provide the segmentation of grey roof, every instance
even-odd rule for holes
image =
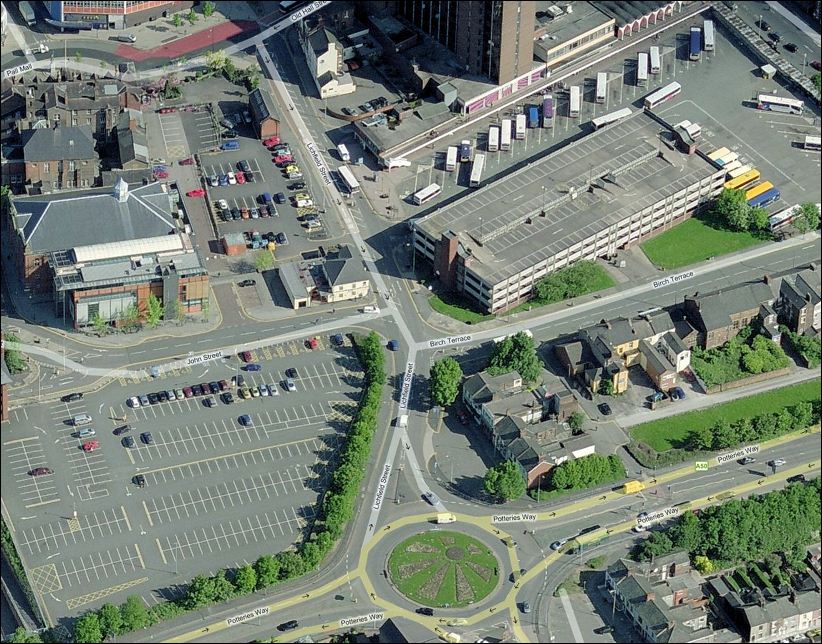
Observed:
[[[262,88],[258,88],[249,93],[249,104],[258,121],[262,121],[268,118],[278,120],[276,116],[277,111],[276,106],[269,92]]]
[[[663,340],[675,353],[679,354],[688,350],[687,346],[683,342],[677,333],[674,330],[673,332],[664,333]]]
[[[129,189],[126,201],[118,202],[111,187],[18,198],[13,198],[13,205],[16,212],[16,225],[30,251],[44,253],[80,246],[161,236],[176,231],[168,195],[163,189],[162,184],[154,183]]]
[[[494,425],[505,416],[513,414],[520,414],[523,412],[541,409],[541,404],[537,397],[536,392],[529,390],[523,390],[516,393],[502,397],[483,403],[484,407],[491,416]]]
[[[519,391],[512,389],[514,380],[519,379],[521,380],[521,376],[516,372],[511,372],[495,376],[483,371],[470,376],[463,384],[463,391],[478,404],[481,404],[493,400],[500,391]]]
[[[74,126],[50,128],[41,128],[23,131],[22,136],[24,152],[24,158],[26,162],[38,162],[62,160],[82,160],[97,159],[91,127],[85,126]]]
[[[771,287],[763,281],[735,285],[728,289],[716,291],[705,295],[695,295],[687,299],[695,301],[699,312],[698,316],[701,320],[705,331],[724,328],[731,324],[730,316],[747,311],[759,311],[760,304],[773,302],[774,297]]]
[[[645,355],[647,361],[652,364],[657,374],[661,374],[667,372],[675,372],[675,368],[655,347],[645,340],[639,342],[639,351]]]
[[[820,590],[811,591],[793,594],[794,600],[792,601],[790,596],[783,596],[746,606],[741,606],[737,609],[750,626],[760,625],[801,614],[819,610],[820,602]]]
[[[144,131],[140,128],[130,129],[118,130],[117,137],[119,159],[121,166],[131,161],[136,160],[148,165],[150,161],[146,135]]]
[[[801,308],[808,304],[815,305],[819,303],[822,296],[822,286],[820,283],[820,272],[818,268],[814,270],[806,269],[795,275],[793,279],[786,276],[782,281],[780,287],[780,295],[790,302],[795,308]]]
[[[323,272],[330,286],[364,281],[368,279],[366,272],[362,266],[360,260],[353,259],[336,259],[326,260],[322,267]]]
[[[598,0],[595,4],[600,11],[614,18],[618,26],[621,26],[633,22],[658,10],[670,4],[668,0],[649,1],[625,0]]]
[[[389,642],[393,644],[439,642],[442,641],[428,628],[424,625],[408,619],[400,617],[393,617],[385,621],[379,629],[379,642]]]
[[[301,299],[307,297],[309,292],[300,276],[300,269],[297,263],[291,262],[287,262],[280,265],[278,274],[286,290],[289,294],[292,300],[297,298]]]
[[[316,55],[322,55],[329,49],[329,45],[337,40],[333,34],[328,30],[324,28],[318,28],[308,36],[308,40],[311,47]]]

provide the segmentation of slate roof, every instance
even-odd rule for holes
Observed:
[[[820,603],[820,592],[818,590],[793,594],[794,602],[790,597],[785,595],[759,603],[746,606],[739,606],[739,612],[751,627],[792,617],[798,614],[807,613],[819,609]]]
[[[698,315],[706,331],[724,328],[731,324],[731,316],[747,311],[758,310],[762,303],[773,301],[774,295],[769,284],[761,281],[738,284],[730,288],[687,298],[697,303]]]
[[[147,165],[149,164],[150,160],[145,132],[142,129],[136,128],[134,129],[128,129],[118,130],[117,138],[118,144],[118,152],[120,164],[122,166],[131,161],[136,160]]]
[[[359,260],[352,259],[336,259],[326,260],[322,266],[322,270],[330,286],[364,281],[368,279],[366,273]]]
[[[16,212],[16,225],[31,252],[44,253],[80,246],[160,236],[173,232],[175,228],[168,194],[163,190],[162,184],[154,183],[129,189],[127,200],[121,203],[115,197],[111,187],[27,197],[13,198],[13,205]]]
[[[312,32],[308,37],[309,43],[314,52],[318,56],[327,52],[331,43],[336,43],[337,41],[336,37],[327,29],[323,28],[319,28]]]
[[[482,404],[490,401],[494,399],[495,395],[504,389],[505,385],[510,385],[513,379],[521,379],[521,377],[517,372],[512,372],[496,376],[492,376],[486,372],[480,372],[469,377],[463,384],[463,391],[477,404]],[[509,388],[507,391],[516,391]]]
[[[653,365],[654,371],[658,374],[662,374],[666,372],[675,372],[674,366],[652,345],[643,339],[639,344],[639,349],[641,353],[645,355],[647,362]]]
[[[677,354],[687,351],[688,349],[679,336],[675,331],[671,332],[667,332],[663,337],[663,341]]]
[[[276,116],[277,111],[276,106],[270,93],[262,88],[258,88],[249,93],[249,104],[258,121],[262,121],[268,118],[278,120]]]
[[[780,286],[780,295],[790,302],[795,308],[801,308],[808,304],[815,305],[820,302],[822,295],[821,275],[819,269],[813,270],[806,269],[796,274],[792,280],[785,276]]]
[[[91,126],[67,126],[69,127],[43,128],[23,131],[22,136],[25,162],[41,162],[61,160],[80,160],[97,159],[98,156],[94,148],[94,142]]]

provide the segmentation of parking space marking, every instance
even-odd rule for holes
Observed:
[[[19,536],[18,542],[20,546],[28,549],[30,555],[37,553],[42,554],[99,538],[107,538],[116,534],[120,534],[130,529],[124,510],[121,505],[122,515],[118,515],[115,510],[101,510],[70,520],[68,525],[62,520],[55,521],[30,529],[23,530]]]
[[[36,591],[42,594],[57,592],[62,590],[63,586],[55,564],[51,563],[40,566],[30,568],[28,572],[29,581]]]
[[[56,502],[60,500],[54,475],[38,476],[32,476],[28,473],[35,468],[47,466],[46,456],[39,436],[33,436],[4,442],[3,447],[5,459],[5,465],[13,474],[17,491],[26,508],[32,508]],[[65,427],[61,421],[59,427]]]
[[[96,601],[105,597],[113,595],[147,582],[151,578],[147,577],[140,578],[119,584],[100,590],[90,593],[67,599],[66,604],[67,608],[74,609],[89,603]]]
[[[91,554],[65,560],[56,564],[60,578],[61,583],[67,588],[77,585],[91,584],[109,577],[136,571],[139,568],[144,568],[136,544],[120,546]]]

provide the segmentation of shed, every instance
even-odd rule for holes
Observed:
[[[764,79],[770,79],[774,77],[777,71],[775,67],[769,64],[761,66],[760,70]]]
[[[242,254],[246,252],[246,242],[242,234],[243,233],[227,233],[222,237],[222,242],[224,253],[231,256]]]

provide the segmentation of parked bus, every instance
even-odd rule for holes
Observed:
[[[552,95],[549,94],[544,96],[542,107],[542,124],[543,128],[553,128],[554,108]]]
[[[769,222],[770,230],[773,232],[792,223],[800,214],[802,209],[801,205],[797,204],[781,211],[769,217]],[[822,204],[816,204],[817,210],[818,212]]]
[[[703,24],[703,34],[704,40],[703,45],[705,51],[714,51],[715,46],[714,39],[714,26],[712,20],[705,20]]]
[[[570,86],[570,92],[569,115],[571,117],[578,117],[580,112],[581,103],[581,99],[580,90],[579,86]]]
[[[763,181],[765,182],[760,183],[753,187],[746,190],[745,195],[746,200],[750,202],[754,198],[770,190],[774,187],[772,183],[768,181]]]
[[[804,109],[804,101],[771,95],[758,95],[757,105],[757,109],[767,110],[792,114],[801,115]]]
[[[517,114],[515,122],[515,140],[521,140],[525,139],[526,131],[526,118],[525,114]]]
[[[647,86],[648,80],[648,69],[649,63],[648,58],[648,54],[644,52],[638,53],[638,64],[636,86],[643,87]]]
[[[470,178],[469,186],[473,188],[479,187],[482,179],[482,174],[484,169],[485,159],[486,158],[484,154],[476,154],[472,167]]]
[[[741,166],[732,170],[727,171],[728,176],[732,179],[740,176],[745,174],[749,172],[753,169],[751,165],[741,165]]]
[[[749,185],[760,178],[760,171],[753,169],[746,173],[733,178],[724,184],[724,189],[741,189]]]
[[[349,168],[344,165],[338,168],[339,175],[348,191],[352,195],[360,189],[360,185]]]
[[[457,160],[458,150],[457,146],[449,146],[447,150],[445,169],[450,172],[455,170],[457,166]]]
[[[629,108],[624,108],[596,118],[591,121],[595,129],[600,129],[600,128],[617,122],[631,115],[633,111]]]
[[[646,97],[644,105],[646,109],[653,109],[660,104],[669,100],[678,95],[681,91],[681,87],[678,82],[674,82],[654,92]]]
[[[743,166],[742,162],[737,159],[728,164],[723,166],[727,176],[732,171]]]
[[[731,152],[715,160],[715,163],[721,167],[725,167],[738,159],[738,154],[734,152]]]
[[[822,137],[818,136],[806,135],[803,144],[804,149],[809,150],[816,151],[820,151],[820,144],[822,140]]]
[[[539,108],[535,105],[533,105],[528,108],[528,128],[536,128],[540,127]]]
[[[692,61],[696,61],[700,59],[702,47],[701,46],[701,29],[695,26],[690,28],[689,55],[689,59]]]
[[[490,126],[489,129],[487,150],[490,152],[494,152],[498,151],[499,147],[499,127],[495,126]]]
[[[512,128],[512,121],[509,119],[503,119],[501,123],[500,142],[500,151],[510,151]]]
[[[652,74],[656,74],[660,73],[661,65],[660,51],[658,46],[651,46],[650,49],[650,71]]]
[[[607,73],[601,72],[597,74],[596,87],[596,103],[605,103],[607,96]]]
[[[714,151],[707,155],[710,160],[715,161],[720,158],[730,153],[730,151],[727,147],[723,147]]]
[[[441,194],[442,189],[438,184],[434,183],[422,189],[415,193],[412,197],[414,204],[421,205]]]
[[[772,188],[748,201],[748,206],[753,208],[754,207],[764,208],[781,198],[781,192],[776,188]]]

